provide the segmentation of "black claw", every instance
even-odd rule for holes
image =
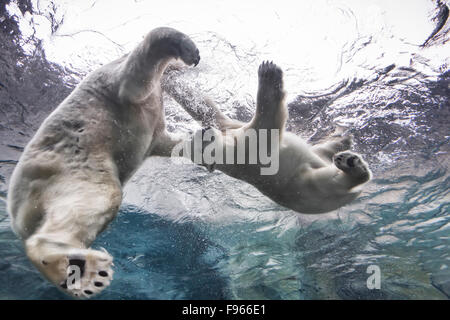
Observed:
[[[60,287],[64,289],[67,289],[67,284],[65,280],[64,282],[60,284]]]

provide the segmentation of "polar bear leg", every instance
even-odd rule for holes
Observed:
[[[201,127],[215,127],[222,131],[229,129],[234,129],[242,127],[245,123],[230,118],[219,110],[216,104],[209,98],[204,96],[204,94],[194,87],[196,85],[180,81],[177,72],[172,71],[165,75],[162,81],[162,86],[165,92],[169,94],[193,119],[201,123]]]
[[[48,279],[63,291],[77,298],[88,298],[93,296],[101,291],[109,285],[113,275],[112,264],[112,257],[105,251],[75,248],[65,243],[58,242],[56,239],[42,237],[38,234],[25,241],[25,245],[28,256],[33,263],[43,274]]]
[[[287,108],[284,101],[285,94],[283,87],[282,71],[278,66],[271,62],[263,62],[258,69],[258,74],[259,84],[258,88],[256,110],[255,115],[250,125],[250,127],[257,129],[275,129],[284,130],[286,119],[287,121]]]
[[[197,65],[200,60],[199,50],[191,39],[186,35],[172,28],[163,27],[152,30],[145,38],[126,58],[122,63],[117,81],[119,84],[118,92],[120,101],[127,103],[138,103],[143,101],[155,90],[160,90],[160,80],[163,73],[171,60],[180,58],[186,65]]]
[[[92,250],[87,248],[116,215],[121,202],[121,191],[119,186],[112,183],[108,185],[105,180],[101,185],[84,181],[74,181],[69,185],[56,187],[59,196],[47,203],[44,216],[39,229],[25,241],[25,247],[28,257],[44,276],[62,290],[75,297],[90,297],[98,293],[108,286],[112,278],[112,257],[105,251]]]
[[[352,136],[348,135],[350,136],[345,136],[337,138],[331,141],[326,142],[322,144],[317,144],[312,147],[312,151],[319,155],[323,159],[327,161],[332,161],[335,154],[339,152],[345,151],[350,149],[353,143]]]

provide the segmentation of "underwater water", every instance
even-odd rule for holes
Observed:
[[[131,50],[150,29],[162,25],[174,27],[190,35],[198,45],[202,59],[198,67],[188,69],[177,79],[179,86],[192,86],[214,99],[225,113],[240,120],[250,120],[254,110],[258,67],[262,60],[271,59],[284,70],[289,112],[288,129],[314,143],[338,130],[354,135],[355,149],[367,160],[374,176],[358,199],[343,208],[323,215],[302,215],[277,205],[249,185],[216,171],[211,173],[195,165],[159,158],[148,159],[125,187],[123,204],[117,217],[92,245],[96,248],[103,247],[114,257],[115,271],[112,285],[94,298],[103,299],[448,299],[450,295],[450,200],[449,187],[450,61],[448,1],[402,1],[316,1],[307,3],[269,1],[262,4],[255,1],[199,1],[195,4],[177,1],[162,5],[152,1],[83,1],[6,1],[0,7],[0,194],[6,195],[9,177],[24,147],[44,119],[87,73]],[[42,278],[26,257],[21,242],[11,231],[4,201],[0,200],[0,299],[70,299]],[[188,133],[200,128],[170,97],[164,97],[169,131]],[[369,266],[378,266],[381,274],[381,289],[368,289]]]

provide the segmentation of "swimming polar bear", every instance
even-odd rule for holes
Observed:
[[[60,289],[73,296],[81,298],[90,297],[107,287],[112,279],[112,257],[104,250],[95,250],[88,248],[97,236],[116,215],[122,199],[122,187],[148,156],[169,156],[172,149],[180,140],[171,136],[166,130],[160,81],[162,74],[172,59],[181,59],[186,65],[197,65],[200,59],[199,51],[193,41],[183,33],[170,28],[159,28],[150,32],[145,38],[131,53],[92,72],[76,88],[45,120],[25,149],[12,175],[7,198],[8,207],[13,229],[23,240],[27,256],[41,273]]]
[[[371,172],[366,162],[356,153],[348,151],[352,144],[352,136],[343,136],[312,146],[295,134],[285,131],[285,125],[288,115],[283,87],[282,70],[273,63],[263,62],[258,69],[259,82],[255,115],[249,123],[243,123],[231,119],[221,112],[211,100],[198,98],[202,95],[185,89],[188,86],[175,86],[172,78],[168,76],[164,84],[165,89],[194,119],[215,125],[218,129],[202,129],[193,136],[202,136],[199,140],[193,139],[184,145],[182,154],[195,162],[205,166],[210,170],[217,169],[232,177],[248,182],[269,198],[281,205],[301,213],[315,214],[329,212],[349,203],[357,197],[361,191],[358,187],[371,179]],[[276,154],[276,171],[271,174],[262,174],[262,170],[268,164],[262,161],[261,152],[262,147],[270,151],[268,155],[274,160],[273,154]],[[244,145],[241,164],[237,161],[239,148]],[[212,160],[219,158],[219,162],[205,161],[205,153],[210,153]],[[264,132],[264,135],[254,134],[252,151],[251,132]],[[198,162],[193,158],[196,152],[203,153]],[[253,155],[258,159],[252,164],[249,160]],[[214,147],[207,152],[209,145]],[[231,153],[230,161],[226,160]]]

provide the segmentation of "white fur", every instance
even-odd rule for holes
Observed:
[[[26,147],[12,176],[8,194],[8,209],[14,230],[24,241],[27,255],[36,267],[53,283],[69,294],[80,297],[89,297],[105,288],[112,279],[112,257],[106,252],[88,249],[96,237],[116,215],[122,199],[122,187],[149,155],[168,156],[179,141],[171,137],[166,130],[162,100],[160,78],[169,62],[179,58],[188,65],[197,64],[200,58],[196,45],[185,35],[171,28],[158,28],[149,33],[145,38],[131,53],[92,72],[49,116]],[[64,289],[70,263],[84,266],[80,289]]]

